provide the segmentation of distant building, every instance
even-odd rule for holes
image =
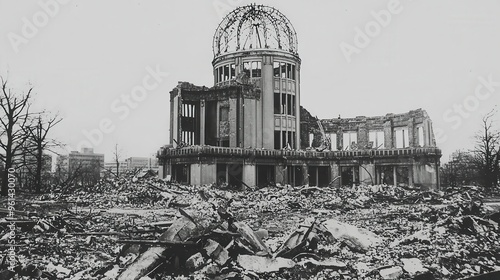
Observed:
[[[131,171],[139,169],[150,169],[158,172],[158,159],[154,157],[130,157],[119,162],[119,172],[120,174],[127,171]],[[107,162],[103,165],[106,172],[110,172],[114,174],[116,173],[116,162]]]
[[[109,172],[113,174],[116,174],[117,170],[117,163],[115,162],[105,162],[104,164],[104,168],[105,172]],[[121,174],[126,171],[128,170],[126,161],[119,161],[118,169],[118,173]]]
[[[51,173],[52,171],[53,159],[52,155],[48,154],[43,154],[42,159],[42,172]]]
[[[58,155],[56,159],[56,163],[55,172],[68,172],[69,168],[69,159],[68,155]]]
[[[136,169],[149,169],[158,170],[158,160],[157,158],[149,157],[130,157],[125,160],[127,164],[127,169],[131,170]]]
[[[71,151],[68,156],[68,160],[69,172],[71,173],[77,169],[85,167],[87,169],[91,170],[96,174],[100,174],[104,165],[104,154],[98,154],[94,153],[92,148],[82,148],[81,152],[75,151]]]
[[[157,171],[159,170],[159,163],[158,158],[154,157],[150,157],[149,160],[149,166],[148,168],[152,170]]]
[[[147,168],[149,164],[149,159],[146,157],[130,157],[126,159],[125,160],[128,170],[138,169]]]
[[[60,177],[64,180],[70,177],[75,177],[75,183],[83,185],[88,185],[97,183],[104,171],[104,154],[98,154],[94,153],[92,148],[83,148],[81,152],[73,151],[66,155],[58,156],[55,170],[56,176]]]

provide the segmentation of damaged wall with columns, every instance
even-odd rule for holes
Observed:
[[[302,149],[318,149],[326,151],[345,151],[374,150],[387,151],[385,155],[390,155],[388,151],[394,149],[429,148],[437,148],[433,133],[431,121],[425,110],[419,109],[400,114],[389,113],[384,116],[370,117],[360,116],[353,118],[345,118],[319,119],[311,115],[305,108],[301,107]],[[397,184],[416,185],[426,188],[438,188],[438,180],[439,158],[433,155],[416,157],[389,157],[383,161],[369,161],[358,163],[350,161],[338,162],[338,168],[347,167],[353,168],[359,176],[359,183],[384,183],[384,179],[377,172],[377,166],[384,166],[391,171],[390,179]],[[340,170],[332,167],[332,179],[343,174]],[[346,182],[345,178],[331,182],[333,185],[340,186]],[[354,133],[356,137],[352,138],[346,133]],[[381,143],[373,143],[376,136]],[[353,143],[343,139],[354,139]],[[320,123],[323,127],[325,134],[320,129]],[[312,135],[312,145],[309,140]],[[400,170],[404,170],[403,175]]]
[[[354,149],[362,149],[369,148],[369,132],[381,131],[384,136],[384,148],[391,149],[396,147],[397,141],[395,131],[399,129],[407,129],[408,137],[406,147],[436,147],[436,144],[432,127],[432,122],[425,110],[419,109],[413,110],[406,113],[398,114],[389,113],[384,116],[369,117],[361,116],[353,118],[344,118],[318,119],[310,114],[305,108],[301,107],[301,114],[302,118],[301,127],[302,132],[301,136],[304,149],[308,147],[310,134],[314,134],[314,140],[311,147],[317,147],[321,145],[322,139],[322,135],[317,122],[320,121],[328,138],[330,134],[336,134],[336,143],[331,143],[332,145],[328,148],[332,150],[341,149],[353,149],[350,147],[344,147],[343,139],[344,133],[351,132],[355,133],[357,137],[357,145]],[[419,129],[423,129],[419,136]]]

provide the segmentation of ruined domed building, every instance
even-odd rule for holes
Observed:
[[[297,34],[289,20],[275,8],[254,4],[235,9],[222,20],[215,33],[213,40],[213,65],[214,87],[208,88],[181,81],[170,93],[170,144],[157,151],[160,162],[160,177],[195,185],[215,183],[226,183],[233,185],[261,186],[274,183],[297,185],[307,184],[315,186],[365,184],[401,184],[431,188],[438,188],[438,171],[441,152],[436,146],[433,134],[431,121],[425,111],[419,109],[403,114],[389,114],[378,117],[335,118],[319,120],[313,117],[301,106],[300,73],[301,60],[298,54]]]

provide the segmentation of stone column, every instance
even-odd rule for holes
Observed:
[[[335,187],[340,187],[341,180],[340,175],[340,166],[334,162],[332,162],[330,163],[331,179],[333,182],[332,186]],[[340,178],[337,178],[338,177]]]
[[[264,55],[262,63],[262,103],[262,143],[263,141],[262,147],[266,149],[274,149],[274,85],[273,87],[274,79],[273,67],[271,57]]]
[[[397,166],[393,166],[393,182],[396,187],[398,183],[397,180]]]
[[[285,166],[282,164],[277,164],[275,167],[275,183],[284,184],[285,184],[286,180],[286,173]]]
[[[194,163],[190,165],[190,184],[193,185],[201,185],[201,164],[197,163]]]
[[[244,163],[243,168],[243,182],[249,186],[252,187],[256,186],[256,166],[257,165],[253,164]]]
[[[411,118],[408,121],[408,133],[409,147],[415,147],[418,142],[418,135],[415,131],[414,120],[415,119]],[[417,138],[416,140],[415,138],[415,134]]]
[[[368,130],[366,124],[367,123],[361,123],[358,128],[358,136],[357,134],[358,148],[361,149],[365,149],[367,146],[369,141]]]
[[[295,107],[296,105],[295,111],[296,109],[295,115],[296,119],[295,128],[296,135],[294,136],[296,137],[295,142],[295,147],[296,149],[300,149],[301,145],[300,140],[301,142],[300,132],[301,134],[300,123],[300,72],[300,65],[298,62],[295,67],[296,71],[295,78],[296,76],[295,85],[295,103],[296,101]]]
[[[229,101],[229,112],[228,116],[229,124],[229,146],[232,147],[238,147],[237,131],[238,129],[237,116],[238,112],[237,103],[237,99],[235,98],[230,98]]]
[[[243,115],[244,121],[243,138],[242,136],[243,143],[243,147],[247,147],[256,148],[257,146],[257,140],[256,133],[257,135],[256,124],[257,124],[256,117],[256,101],[253,99],[245,99],[243,109],[244,113]]]
[[[200,129],[199,133],[200,139],[200,145],[205,145],[205,122],[206,110],[205,106],[206,104],[204,100],[201,100],[200,103],[200,123],[199,127]]]
[[[200,178],[201,176],[200,183],[203,184],[210,184],[215,183],[217,182],[216,173],[216,164],[201,164],[200,167]]]
[[[309,178],[308,165],[305,163],[302,164],[302,169],[303,181],[302,185],[309,185]]]
[[[361,168],[360,166],[360,182],[370,182],[367,184],[376,184],[376,179],[375,168],[374,164],[370,164],[363,164]]]
[[[386,149],[390,149],[395,147],[395,145],[393,145],[393,136],[392,125],[390,120],[389,120],[384,123],[384,141],[385,147]]]

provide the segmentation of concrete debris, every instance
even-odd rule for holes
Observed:
[[[264,229],[259,229],[256,231],[254,231],[255,236],[259,239],[262,240],[267,239],[269,236],[269,234],[268,230]]]
[[[187,268],[192,271],[198,270],[200,268],[204,265],[206,261],[205,260],[201,253],[198,252],[190,257],[186,260],[186,268]]]
[[[252,250],[256,253],[260,255],[265,255],[269,254],[269,250],[259,237],[249,226],[242,222],[237,222],[233,224],[237,232],[241,234],[241,240],[246,243],[246,245],[250,246]]]
[[[310,264],[321,267],[330,268],[344,268],[348,265],[344,262],[342,262],[335,258],[330,258],[323,260],[318,261],[318,260],[312,258],[307,259],[302,260],[296,264],[298,265],[302,265],[304,266]]]
[[[380,272],[379,272],[382,279],[388,279],[386,280],[393,279],[399,279],[403,274],[403,269],[399,266],[395,266],[393,267],[392,267],[380,270]]]
[[[286,241],[283,244],[277,251],[273,256],[280,256],[292,258],[298,254],[311,247],[314,247],[316,234],[313,232],[316,228],[315,222],[310,223],[305,223],[300,227],[290,234]]]
[[[265,257],[261,256],[243,255],[239,255],[237,261],[240,266],[245,269],[253,271],[258,273],[273,272],[278,271],[283,268],[291,268],[295,266],[295,262],[292,260],[280,257],[274,258]]]
[[[401,261],[403,264],[403,269],[411,275],[409,276],[413,276],[419,273],[427,272],[429,270],[428,269],[424,267],[421,261],[417,258],[402,258]]]
[[[204,249],[207,255],[213,259],[218,265],[223,266],[229,259],[229,255],[228,251],[217,242],[210,239],[206,241],[209,243],[204,247]]]
[[[147,274],[162,261],[164,253],[168,253],[168,248],[162,247],[150,247],[143,253],[121,273],[117,280],[135,280]],[[179,245],[183,245],[185,241],[192,236],[204,231],[208,225],[206,221],[200,218],[197,222],[183,216],[175,221],[158,239],[159,241],[172,242],[179,242]],[[198,260],[193,260],[192,265],[197,270]]]
[[[336,239],[344,241],[351,249],[361,251],[367,251],[371,247],[375,246],[381,242],[382,242],[382,239],[373,233],[367,230],[363,229],[344,223],[338,221],[334,219],[330,219],[320,224],[325,227],[328,232]]]
[[[421,230],[414,233],[409,236],[405,237],[402,239],[394,241],[389,244],[390,247],[395,247],[401,244],[408,244],[414,242],[420,242],[425,244],[429,244],[430,242],[430,235],[429,231],[425,230]]]
[[[365,273],[372,271],[372,270],[367,263],[361,262],[354,264],[353,267],[362,277]]]

